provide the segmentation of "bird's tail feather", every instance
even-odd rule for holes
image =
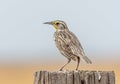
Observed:
[[[83,59],[89,64],[93,63],[92,62],[87,56],[82,56]]]

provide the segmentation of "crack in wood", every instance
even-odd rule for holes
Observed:
[[[98,72],[98,71],[56,71],[52,72],[46,71],[37,71],[36,73],[35,71],[34,80],[34,84],[115,84],[115,75],[114,71],[99,71],[99,72],[101,76],[101,78],[99,81]]]

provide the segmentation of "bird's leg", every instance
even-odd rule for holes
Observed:
[[[65,66],[70,63],[71,59],[68,59],[68,61],[65,65],[61,67],[60,71],[62,71]]]
[[[80,57],[77,56],[77,65],[76,69],[77,71],[80,63]]]

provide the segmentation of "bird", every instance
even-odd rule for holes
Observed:
[[[90,64],[93,62],[85,55],[84,50],[81,44],[75,34],[68,29],[67,25],[64,21],[60,20],[53,20],[55,21],[46,22],[43,24],[48,24],[53,26],[55,29],[56,30],[54,34],[54,39],[56,46],[62,55],[66,57],[68,59],[67,63],[64,64],[60,69],[60,71],[62,71],[64,67],[70,63],[71,61],[72,60],[77,62],[76,70],[78,70],[81,58],[81,57],[89,64]]]

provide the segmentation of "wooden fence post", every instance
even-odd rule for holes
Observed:
[[[39,71],[35,72],[34,80],[34,84],[115,84],[115,76],[114,71],[56,71],[52,72],[46,71]]]

